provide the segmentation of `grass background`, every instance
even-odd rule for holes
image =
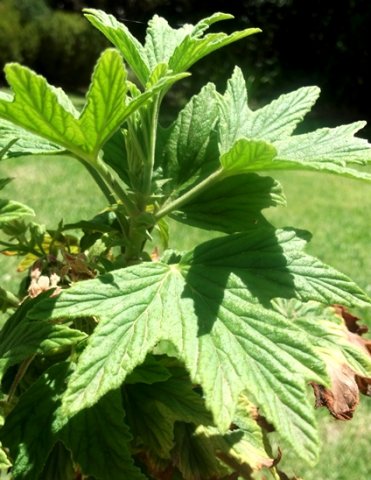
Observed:
[[[303,172],[285,172],[275,176],[283,184],[289,207],[270,209],[265,213],[276,226],[293,226],[311,231],[314,237],[307,251],[349,275],[371,295],[371,259],[370,255],[371,235],[370,221],[371,203],[371,192],[369,186],[361,182],[325,175]],[[67,157],[21,157],[0,162],[0,177],[15,177],[14,181],[2,192],[2,196],[23,202],[32,207],[37,213],[36,221],[55,228],[62,217],[66,223],[89,218],[105,207],[105,201],[89,175],[77,161]],[[371,400],[364,397],[352,422],[338,422],[329,417],[325,411],[318,411],[324,448],[318,466],[308,467],[287,455],[283,460],[285,467],[308,480],[367,480],[371,478]],[[206,232],[171,223],[171,246],[178,249],[188,249],[211,236]],[[15,290],[22,275],[15,272],[18,259],[0,256],[0,286]],[[365,321],[371,326],[371,310],[361,312]]]

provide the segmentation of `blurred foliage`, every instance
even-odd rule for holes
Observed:
[[[107,45],[106,41],[98,32],[93,29],[80,13],[66,11],[52,10],[46,0],[0,0],[0,67],[10,61],[16,61],[27,65],[46,77],[52,83],[72,89],[84,88],[88,84],[94,64],[99,54]],[[0,76],[0,80],[4,78]]]

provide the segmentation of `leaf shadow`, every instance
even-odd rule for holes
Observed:
[[[185,278],[186,284],[182,294],[182,298],[191,298],[199,324],[198,336],[206,335],[212,331],[214,323],[218,320],[221,307],[231,311],[241,312],[249,304],[257,304],[269,309],[271,300],[278,297],[283,298],[293,298],[297,296],[294,276],[289,270],[290,257],[282,245],[273,226],[260,228],[255,232],[240,233],[214,239],[197,246],[192,253],[187,266]]]

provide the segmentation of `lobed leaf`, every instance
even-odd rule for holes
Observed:
[[[168,76],[142,94],[128,102],[126,95],[126,74],[120,54],[116,50],[108,49],[102,53],[95,68],[85,107],[80,115],[74,108],[64,92],[49,85],[44,78],[36,74],[29,69],[16,64],[8,64],[5,68],[7,80],[14,92],[14,98],[0,98],[0,117],[24,129],[66,149],[86,160],[94,162],[100,149],[110,136],[114,134],[125,120],[157,91],[167,87],[169,83],[176,81],[179,77]],[[45,142],[41,142],[41,148],[45,151]],[[36,148],[31,144],[31,152]]]
[[[144,361],[145,355],[162,342],[162,354],[167,352],[167,341],[172,345],[170,351],[185,363],[193,381],[201,384],[207,405],[211,410],[218,427],[226,429],[231,422],[239,393],[245,389],[267,418],[300,455],[313,461],[318,452],[318,440],[312,411],[306,396],[306,381],[311,380],[324,384],[328,382],[323,363],[313,351],[308,336],[290,321],[262,306],[275,297],[299,298],[304,301],[314,299],[327,303],[361,303],[368,298],[346,277],[302,252],[304,241],[292,230],[274,232],[268,228],[247,233],[237,234],[206,242],[184,257],[180,264],[165,265],[160,262],[140,265],[113,272],[109,275],[77,285],[65,292],[57,300],[45,302],[30,315],[57,318],[65,318],[92,315],[99,317],[100,321],[80,358],[76,371],[72,376],[64,399],[65,407],[70,414],[92,405],[105,393],[120,386],[130,372]]]
[[[364,165],[371,160],[371,148],[367,141],[353,136],[365,123],[359,122],[334,128],[323,128],[307,134],[291,135],[297,125],[311,108],[320,93],[318,87],[304,87],[280,97],[264,107],[253,112],[248,106],[246,86],[241,70],[237,67],[228,83],[225,94],[219,97],[220,120],[219,125],[219,143],[222,165],[226,167],[242,168],[246,171],[293,169],[315,170],[338,174],[359,179],[370,180],[371,174],[349,167],[348,164]]]

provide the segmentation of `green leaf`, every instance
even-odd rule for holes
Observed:
[[[67,149],[83,159],[94,162],[101,147],[115,131],[119,129],[124,120],[136,110],[158,90],[166,88],[168,84],[176,80],[174,76],[166,77],[153,87],[129,102],[126,98],[126,74],[120,54],[115,50],[109,49],[104,51],[98,61],[93,74],[92,82],[87,95],[87,102],[80,116],[71,104],[64,92],[49,85],[44,78],[36,74],[29,69],[16,64],[8,64],[5,68],[7,80],[14,92],[14,97],[10,100],[0,99],[0,117]]]
[[[367,173],[348,167],[348,164],[353,164],[364,165],[371,160],[371,146],[366,140],[353,136],[356,132],[365,126],[365,122],[357,122],[347,125],[345,125],[334,128],[323,128],[307,134],[293,136],[287,139],[281,140],[275,143],[277,150],[277,157],[272,164],[272,169],[300,169],[315,170],[338,174],[366,180],[371,180],[371,175]]]
[[[0,442],[0,470],[7,469],[11,467],[12,465],[10,461],[9,460],[8,456],[4,450]]]
[[[224,153],[230,149],[235,142],[241,138],[254,139],[260,139],[271,142],[290,136],[297,125],[311,108],[319,96],[320,90],[316,87],[303,87],[293,92],[281,96],[266,106],[255,111],[251,110],[248,105],[248,98],[245,81],[240,68],[235,67],[232,77],[228,82],[225,94],[219,98],[220,118],[219,129],[221,153]]]
[[[59,409],[57,419],[55,423],[58,430],[58,436],[72,451],[74,461],[80,465],[84,474],[93,476],[95,478],[104,480],[108,478],[113,479],[126,478],[134,480],[142,480],[146,478],[134,464],[130,450],[130,444],[132,437],[125,422],[125,417],[120,391],[111,391],[106,395],[93,407],[82,411],[72,418],[66,423],[64,408]]]
[[[117,21],[114,16],[106,14],[106,13],[100,10],[92,9],[83,9],[85,16],[95,28],[102,32],[111,43],[120,51],[130,67],[143,85],[147,82],[150,74],[150,68],[147,59],[146,53],[144,48],[141,44],[130,32],[124,24]]]
[[[14,125],[9,122],[1,120],[0,123],[0,148],[5,145],[12,139],[16,139],[16,141],[9,149],[4,158],[23,155],[34,154],[54,154],[63,151],[62,148],[38,136],[28,132],[28,131]]]
[[[230,150],[223,154],[220,158],[220,162],[225,172],[231,174],[235,174],[252,171],[266,170],[272,167],[277,152],[274,146],[262,140],[248,139],[240,139],[235,142]]]
[[[91,84],[86,96],[86,103],[80,117],[80,127],[82,131],[89,135],[88,140],[90,149],[94,151],[94,155],[96,156],[101,147],[123,122],[126,108],[125,103],[127,89],[126,82],[127,75],[120,56],[116,50],[108,49],[102,55],[98,61],[93,74]]]
[[[244,126],[248,124],[253,113],[248,106],[248,96],[245,81],[240,67],[235,67],[232,77],[228,80],[225,95],[219,97],[219,115],[220,117],[218,130],[219,132],[219,146],[222,154],[228,151],[236,141],[243,137],[247,137]]]
[[[161,458],[170,458],[170,452],[174,445],[174,428],[175,422],[180,421],[197,424],[210,424],[212,420],[211,416],[205,407],[201,396],[194,391],[187,374],[179,378],[171,377],[166,380],[149,385],[145,384],[125,385],[126,410],[128,414],[128,421],[139,445],[144,444],[152,453]]]
[[[298,326],[306,332],[311,339],[311,343],[325,363],[331,358],[340,364],[347,365],[358,375],[366,377],[371,377],[371,357],[365,350],[357,340],[352,340],[356,337],[347,328],[342,318],[338,315],[333,307],[326,307],[314,302],[309,302],[304,305],[294,300],[288,301],[275,301],[275,308],[293,321]]]
[[[13,460],[12,478],[16,479],[39,480],[39,476],[51,451],[56,440],[55,434],[52,430],[53,421],[59,402],[59,398],[65,387],[65,380],[68,373],[68,363],[63,363],[53,367],[43,374],[22,396],[15,407],[7,418],[4,426],[0,431],[1,442],[10,450],[10,455]]]
[[[159,64],[165,62],[167,64],[175,49],[193,29],[193,25],[186,24],[178,29],[173,29],[164,18],[155,15],[148,23],[148,25],[144,48],[148,64],[152,70]]]
[[[9,308],[16,308],[18,307],[20,302],[18,298],[11,292],[0,287],[0,311],[6,312],[5,311]]]
[[[14,220],[17,220],[25,216],[30,215],[35,216],[35,212],[29,207],[21,203],[14,201],[10,200],[0,199],[0,228],[5,224]]]
[[[169,60],[169,67],[175,72],[185,71],[202,58],[216,50],[221,48],[229,44],[261,31],[259,28],[251,28],[240,31],[236,31],[229,35],[222,33],[213,33],[203,36],[204,32],[210,25],[219,21],[233,18],[233,16],[222,13],[216,13],[212,16],[202,20],[194,26],[192,31],[186,35],[180,44],[176,48],[173,54]]]
[[[144,362],[144,363],[136,367],[132,373],[125,379],[125,384],[134,384],[138,383],[151,384],[159,382],[163,382],[169,379],[171,375],[170,371],[153,355],[148,355]]]
[[[250,120],[245,126],[245,137],[252,138],[263,139],[270,142],[274,142],[290,136],[294,131],[296,127],[310,110],[318,98],[320,93],[320,89],[314,85],[309,87],[303,87],[290,93],[282,95],[276,100],[252,113]]]
[[[175,212],[171,216],[178,221],[198,227],[230,233],[245,231],[267,223],[261,212],[265,208],[278,205],[285,205],[285,198],[280,184],[269,177],[260,177],[255,174],[242,174],[225,178],[212,186]]]
[[[169,190],[175,189],[196,176],[202,175],[203,171],[207,171],[218,166],[217,159],[218,155],[216,142],[212,135],[217,121],[218,110],[214,84],[207,84],[200,92],[192,98],[178,116],[177,120],[168,128],[161,131],[161,140],[157,148],[157,162],[163,171],[163,177],[170,180],[164,187]]]
[[[36,74],[26,67],[12,63],[5,66],[6,78],[14,93],[14,98],[10,101],[0,100],[0,117],[45,138],[52,142],[67,148],[73,145],[77,148],[84,145],[85,141],[84,135],[78,125],[76,117],[62,106],[57,95],[56,90],[51,88],[43,77]]]
[[[57,442],[50,453],[42,472],[40,477],[43,480],[76,480],[76,472],[75,472],[70,452],[61,442]]]
[[[83,340],[87,337],[83,332],[60,325],[51,324],[46,321],[31,321],[27,319],[27,312],[36,303],[29,300],[23,303],[7,321],[0,332],[0,378],[4,375],[5,371],[11,366],[21,362],[36,353],[40,353],[48,355],[68,349],[73,345]]]
[[[208,437],[204,432],[209,430],[202,427],[195,428],[193,425],[177,423],[175,427],[175,438],[176,442],[175,447],[172,453],[174,463],[181,473],[183,479],[188,480],[199,479],[224,478],[229,472],[227,468],[221,463],[215,453],[216,453]]]
[[[201,383],[207,406],[211,410],[218,427],[227,428],[232,420],[239,392],[245,390],[266,417],[301,456],[314,460],[318,451],[318,440],[312,412],[306,394],[306,382],[315,378],[322,384],[328,383],[324,365],[313,351],[310,340],[292,322],[262,306],[275,297],[299,298],[303,301],[314,299],[327,303],[353,303],[366,301],[367,297],[346,277],[301,251],[305,242],[291,230],[275,232],[269,229],[261,229],[256,231],[213,240],[198,247],[178,264],[165,265],[160,263],[143,264],[114,272],[95,280],[83,282],[64,292],[58,299],[45,302],[30,315],[51,318],[93,315],[101,319],[79,360],[76,371],[72,376],[64,401],[69,412],[75,412],[94,404],[105,393],[120,386],[126,377],[160,341],[166,340],[174,346],[176,354],[185,364],[193,381]]]
[[[0,436],[3,442],[10,450],[11,456],[14,460],[14,468],[12,472],[14,479],[22,479],[37,480],[55,443],[61,440],[72,452],[74,461],[82,467],[82,471],[99,479],[126,477],[135,480],[144,480],[145,478],[133,464],[129,445],[131,438],[124,422],[124,412],[122,406],[120,393],[116,391],[111,392],[92,408],[83,411],[72,418],[66,416],[66,412],[60,407],[60,402],[70,371],[68,362],[52,366],[22,395],[19,401],[6,420],[5,426],[0,430]]]

